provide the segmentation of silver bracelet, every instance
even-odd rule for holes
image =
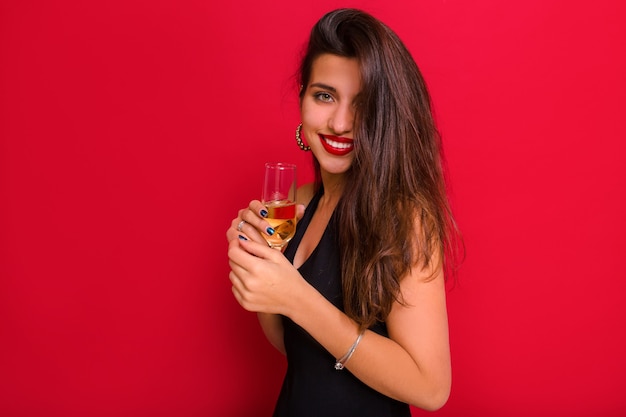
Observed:
[[[339,359],[337,359],[334,366],[335,370],[340,370],[344,369],[345,365],[351,357],[362,338],[365,332],[365,329],[361,331],[356,340],[345,355]]]

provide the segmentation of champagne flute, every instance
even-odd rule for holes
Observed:
[[[265,163],[265,173],[261,200],[267,210],[268,214],[266,220],[276,232],[271,236],[264,236],[270,247],[276,247],[281,248],[288,243],[295,234],[296,224],[296,166],[292,164],[282,163]]]

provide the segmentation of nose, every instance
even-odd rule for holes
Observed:
[[[329,120],[329,127],[333,133],[339,136],[351,132],[353,128],[354,118],[354,110],[352,105],[347,103],[338,105],[335,109]]]

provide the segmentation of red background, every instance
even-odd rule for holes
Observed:
[[[341,6],[358,6],[383,19],[403,38],[422,69],[430,87],[449,162],[453,205],[467,245],[467,257],[448,299],[454,375],[452,395],[440,416],[622,416],[626,414],[623,378],[626,372],[624,329],[626,288],[624,268],[626,191],[626,10],[622,0],[428,1],[179,1],[115,0],[106,2],[5,0],[0,3],[0,416],[270,416],[283,374],[285,361],[265,342],[253,314],[243,311],[231,296],[224,233],[238,209],[259,195],[262,164],[273,159],[299,164],[302,182],[312,177],[308,157],[297,149],[292,134],[299,120],[293,74],[310,26],[326,11]]]

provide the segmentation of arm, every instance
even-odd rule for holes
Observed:
[[[283,354],[286,354],[283,335],[284,331],[281,316],[276,314],[259,312],[257,314],[260,325],[264,333],[270,344]],[[254,235],[257,242],[261,236],[259,230],[264,230],[269,225],[258,212],[264,207],[259,202],[253,201],[248,208],[240,211],[238,217],[232,221],[231,227],[227,233],[227,238],[230,240],[234,239],[235,233],[237,231],[237,239],[240,232],[236,229],[240,221],[245,218],[251,224],[256,226],[258,235]],[[301,219],[305,208],[313,197],[314,193],[313,183],[308,183],[298,188],[297,194],[299,207],[297,217]],[[249,233],[248,237],[253,234]]]
[[[387,321],[389,339],[367,330],[346,367],[359,379],[376,390],[392,398],[429,410],[439,409],[446,402],[450,392],[451,372],[444,282],[442,274],[427,282],[424,273],[415,272],[402,280],[401,289],[406,305],[395,303]],[[291,318],[305,329],[335,357],[343,356],[358,336],[357,324],[336,308],[316,292],[316,294],[305,294],[298,300],[299,308],[290,313]]]
[[[284,331],[281,316],[279,315],[268,313],[259,313],[257,315],[259,322],[264,333],[269,342],[280,352],[284,355],[286,354],[283,335],[284,335]]]
[[[450,361],[444,280],[441,272],[437,272],[433,280],[426,280],[430,272],[413,268],[413,272],[401,281],[401,291],[406,305],[395,304],[387,321],[389,338],[367,331],[346,367],[365,384],[388,396],[428,410],[440,408],[448,398],[451,381]],[[253,311],[286,315],[306,330],[336,358],[342,357],[358,337],[358,327],[355,322],[335,307],[303,279],[291,264],[278,252],[251,241],[232,241],[229,253],[231,264],[231,279],[235,296],[244,308]]]
[[[279,315],[268,313],[257,313],[258,319],[266,337],[271,344],[280,352],[284,355],[286,354],[284,343],[284,331],[281,316]],[[298,198],[297,203],[302,206],[298,213],[298,220],[302,217],[305,208],[313,197],[314,193],[313,183],[308,183],[298,188],[297,194]]]

